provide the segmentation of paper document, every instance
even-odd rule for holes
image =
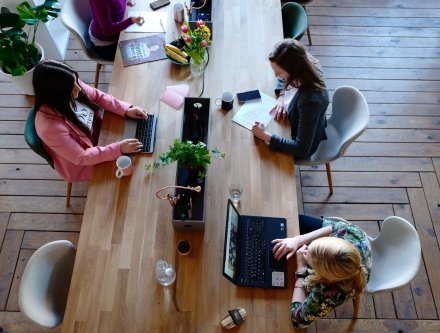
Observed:
[[[263,123],[266,127],[274,117],[270,114],[270,110],[275,106],[276,100],[272,97],[265,94],[260,91],[261,96],[261,100],[254,100],[245,102],[231,120],[251,131],[254,123],[257,121]]]
[[[124,30],[127,32],[161,32],[165,33],[165,26],[167,23],[167,18],[168,12],[159,12],[141,11],[137,11],[129,10],[127,14],[128,17],[133,16],[140,16],[144,18],[144,22],[142,25],[134,24],[130,25],[129,27]]]

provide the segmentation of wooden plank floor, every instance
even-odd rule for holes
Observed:
[[[360,225],[372,235],[379,233],[380,221],[391,215],[401,216],[412,222],[418,231],[422,242],[423,264],[418,275],[411,284],[397,291],[362,297],[359,321],[352,323],[352,307],[350,303],[340,307],[325,319],[321,319],[306,331],[319,333],[342,332],[440,332],[439,310],[440,306],[440,185],[440,0],[315,0],[307,7],[313,44],[308,50],[323,63],[330,92],[342,85],[353,85],[363,92],[370,106],[370,122],[366,131],[348,150],[345,156],[331,165],[335,192],[329,197],[324,168],[302,167],[296,171],[301,211],[312,215],[341,216]],[[28,149],[22,135],[24,123],[33,98],[20,95],[16,88],[4,78],[0,78],[0,324],[4,332],[47,332],[27,321],[19,311],[17,303],[18,284],[27,260],[36,248],[53,239],[68,239],[77,242],[88,183],[74,183],[71,209],[64,206],[66,184],[43,160]],[[95,64],[87,60],[75,41],[71,39],[65,60],[79,71],[82,79],[89,83],[93,81]],[[111,75],[111,66],[106,66],[101,76],[100,89],[107,90]]]

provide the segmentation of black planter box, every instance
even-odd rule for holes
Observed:
[[[201,192],[181,189],[176,189],[175,194],[182,196],[178,204],[174,207],[172,223],[175,230],[204,230],[204,214],[205,202],[204,204],[206,179],[199,179],[197,175],[198,171],[183,167],[177,167],[176,185],[183,186],[201,186]],[[186,98],[185,97],[181,141],[189,140],[195,143],[202,141],[207,145],[209,125],[209,112],[210,98]]]

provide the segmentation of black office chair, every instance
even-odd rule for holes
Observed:
[[[113,61],[106,60],[99,56],[92,47],[92,45],[88,31],[91,20],[92,20],[91,11],[89,0],[66,0],[61,11],[61,20],[66,27],[79,41],[84,52],[88,58],[97,63],[95,74],[94,87],[97,88],[99,81],[99,76],[102,66],[106,64],[112,65]]]
[[[25,125],[24,134],[25,140],[31,149],[36,153],[46,160],[51,167],[54,168],[54,164],[52,159],[45,149],[43,145],[42,141],[39,137],[36,131],[35,124],[35,114],[36,112],[34,106],[30,111],[27,119]],[[70,199],[71,195],[72,183],[68,181],[67,185],[66,200],[66,206],[69,207],[70,205]]]

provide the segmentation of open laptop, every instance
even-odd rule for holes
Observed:
[[[287,288],[287,263],[285,257],[277,261],[274,259],[272,251],[273,246],[271,242],[274,239],[287,237],[286,227],[287,221],[282,218],[240,215],[231,200],[228,200],[226,223],[224,252],[223,275],[232,282],[237,285],[263,288]]]
[[[139,140],[143,145],[141,152],[146,153],[153,153],[155,144],[156,134],[156,129],[158,116],[155,114],[148,114],[148,118],[139,120],[131,118],[125,118],[125,123],[123,139],[131,138],[135,138]]]

